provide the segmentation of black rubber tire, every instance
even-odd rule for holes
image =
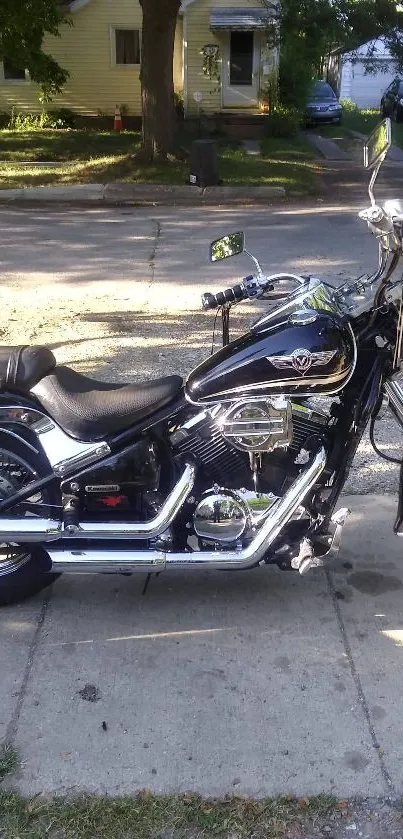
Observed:
[[[0,606],[10,605],[21,601],[36,594],[53,583],[59,575],[50,573],[51,562],[46,552],[39,546],[30,547],[25,545],[21,550],[25,555],[26,559],[17,570],[7,573],[1,573],[1,561],[0,565]],[[19,457],[41,477],[49,472],[49,468],[44,457],[38,450],[37,454],[0,430],[0,451]],[[60,505],[60,499],[56,490],[52,489],[43,491],[44,500],[49,504]]]

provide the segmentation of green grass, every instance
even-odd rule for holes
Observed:
[[[327,818],[337,807],[337,802],[333,797],[325,795],[301,800],[287,796],[258,801],[233,797],[223,800],[206,800],[191,794],[176,797],[155,796],[146,791],[136,796],[117,798],[102,798],[85,796],[74,799],[48,799],[41,796],[28,801],[13,793],[0,791],[0,835],[10,839],[42,839],[46,836],[50,839],[154,839],[162,834],[176,839],[212,839],[216,837],[253,837],[257,839],[281,839],[292,831],[294,835],[299,835],[300,826],[308,827]]]
[[[0,745],[0,783],[6,776],[15,772],[19,765],[19,757],[17,752],[12,745],[7,743]]]
[[[346,109],[344,113],[344,125],[347,130],[359,132],[367,137],[379,123],[381,118],[378,110],[374,109],[370,110]],[[392,121],[392,141],[394,145],[403,148],[403,124]]]
[[[359,132],[365,135],[370,134],[373,129],[379,123],[380,119],[379,111],[375,110],[346,110],[344,112],[343,119],[344,125],[347,129]]]
[[[0,189],[31,186],[122,182],[160,184],[188,184],[189,164],[178,159],[164,164],[148,165],[139,163],[135,156],[140,146],[140,135],[137,131],[120,133],[71,130],[18,132],[3,130],[0,134]],[[225,184],[236,185],[279,185],[295,191],[314,192],[316,188],[312,149],[301,139],[285,140],[270,138],[262,142],[262,154],[255,157],[247,155],[239,145],[220,138],[217,142],[220,174]],[[189,149],[192,137],[184,135],[182,144]],[[29,166],[30,162],[42,162],[44,166]],[[57,161],[60,165],[46,167],[47,163]]]

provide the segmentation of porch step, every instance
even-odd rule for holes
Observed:
[[[265,115],[257,111],[256,112],[228,111],[223,110],[215,114],[215,117],[220,126],[221,130],[229,136],[235,139],[260,139],[263,135],[263,131]]]

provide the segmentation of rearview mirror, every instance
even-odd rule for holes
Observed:
[[[391,122],[390,118],[386,118],[375,128],[366,141],[364,148],[364,167],[367,169],[372,169],[385,156],[391,145]]]
[[[242,253],[245,248],[245,237],[243,232],[239,231],[223,237],[212,242],[210,246],[210,261],[213,262],[225,259]]]

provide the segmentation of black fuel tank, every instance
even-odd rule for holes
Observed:
[[[186,384],[187,397],[194,403],[201,404],[228,401],[245,397],[259,397],[281,393],[300,396],[316,394],[328,395],[340,391],[351,376],[355,366],[356,354],[355,339],[350,325],[337,311],[311,310],[285,306],[257,323],[249,332],[220,350],[196,368],[190,375]]]

